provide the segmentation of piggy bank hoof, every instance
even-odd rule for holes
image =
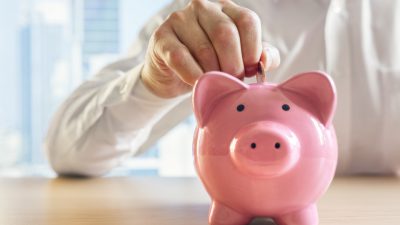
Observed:
[[[252,218],[246,215],[241,214],[230,208],[220,203],[214,201],[212,204],[210,211],[209,220],[209,224],[212,225],[245,225],[249,224]]]
[[[316,205],[310,205],[310,206],[295,212],[293,212],[283,215],[280,216],[275,219],[277,224],[278,225],[318,225],[319,221],[317,208]]]

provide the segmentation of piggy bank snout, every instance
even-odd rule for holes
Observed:
[[[230,146],[230,155],[236,167],[243,172],[258,176],[266,176],[271,177],[281,175],[293,167],[299,159],[300,151],[300,145],[296,135],[287,127],[278,123],[266,121],[262,121],[249,124],[241,128],[232,140]]]

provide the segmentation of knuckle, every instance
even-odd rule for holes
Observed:
[[[185,60],[186,56],[186,53],[184,49],[182,48],[173,48],[175,49],[166,50],[166,55],[168,60],[170,64],[177,67],[180,66],[184,65]]]
[[[159,42],[162,38],[164,35],[165,31],[161,25],[160,27],[159,27],[155,30],[153,34],[154,40],[155,42]]]
[[[255,26],[259,26],[261,23],[259,16],[254,12],[248,9],[242,9],[239,14],[237,21],[238,26],[239,26],[246,29],[251,28]]]
[[[156,43],[160,42],[162,40],[166,37],[166,27],[165,29],[162,25],[156,29],[153,34],[153,36],[152,34],[154,40],[152,40]]]
[[[176,11],[172,13],[168,16],[168,17],[166,21],[169,22],[173,23],[185,21],[185,13],[182,11]]]
[[[192,9],[205,9],[206,7],[206,1],[202,0],[192,0],[189,4]]]
[[[215,1],[223,8],[224,8],[230,5],[235,4],[235,3],[230,0],[217,0],[219,1]]]
[[[228,44],[233,42],[235,36],[239,35],[238,34],[237,28],[231,23],[225,22],[218,22],[214,27],[211,33],[211,35],[216,41],[226,43]]]

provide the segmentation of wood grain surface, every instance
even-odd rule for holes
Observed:
[[[207,225],[207,218],[209,203],[209,199],[198,179],[188,178],[129,177],[113,177],[114,178],[78,179],[56,178],[0,178],[0,225]],[[343,178],[336,178],[327,193],[319,202],[320,225],[400,225],[400,179],[388,177],[345,177]],[[272,223],[259,218],[251,224],[264,225]]]

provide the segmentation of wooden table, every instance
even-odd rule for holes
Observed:
[[[116,177],[112,178],[84,179],[66,179],[30,178],[0,179],[0,225],[126,225],[207,225],[209,199],[198,180],[189,178],[126,177]],[[400,179],[387,177],[357,177],[355,178],[337,178],[327,193],[319,203],[321,225],[400,225]],[[255,224],[265,225],[271,223],[259,220]]]

